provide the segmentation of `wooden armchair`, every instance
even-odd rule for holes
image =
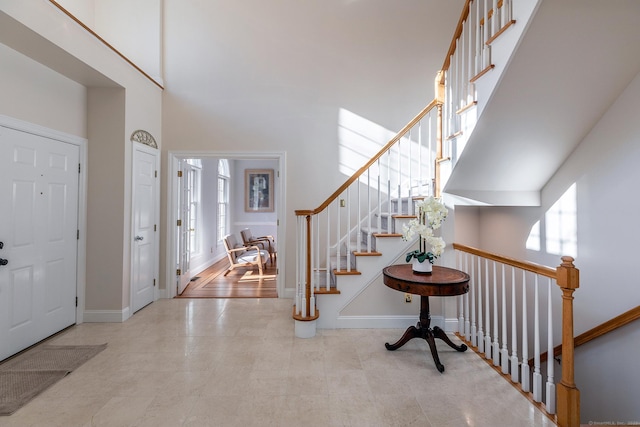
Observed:
[[[251,231],[248,227],[240,231],[243,242],[245,246],[257,246],[261,249],[266,250],[269,254],[269,258],[272,264],[275,260],[277,255],[275,240],[271,235],[264,236],[258,237],[253,236]]]
[[[257,266],[261,277],[263,274],[263,268],[266,262],[269,257],[269,253],[265,250],[261,249],[256,245],[248,247],[238,244],[234,235],[226,235],[223,240],[230,264],[230,266],[224,274],[225,276],[232,270],[239,267],[247,268]]]

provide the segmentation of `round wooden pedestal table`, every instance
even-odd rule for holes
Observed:
[[[386,286],[404,293],[420,295],[421,299],[421,307],[419,320],[416,326],[410,326],[395,344],[384,343],[387,349],[393,351],[401,347],[412,338],[421,338],[426,340],[430,348],[438,372],[444,372],[445,368],[440,361],[435,344],[435,338],[440,339],[457,351],[464,352],[467,348],[466,344],[457,345],[453,343],[442,329],[436,326],[432,329],[430,325],[429,296],[455,296],[464,294],[469,291],[469,275],[459,270],[434,265],[431,273],[417,273],[412,270],[411,264],[390,265],[383,269],[383,281]]]

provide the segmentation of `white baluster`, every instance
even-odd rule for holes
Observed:
[[[553,334],[552,297],[552,291],[551,280],[549,277],[548,282],[548,302],[547,300],[548,308],[548,331],[547,336],[548,340],[547,351],[547,371],[546,394],[546,411],[550,414],[555,414],[556,410],[556,391],[554,379],[554,357]]]
[[[367,231],[368,229],[367,236],[367,252],[371,252],[372,227],[372,223],[371,220],[373,212],[371,205],[371,180],[370,176],[371,172],[371,167],[367,169]]]
[[[470,7],[469,14],[467,20],[469,24],[467,30],[468,35],[467,50],[467,77],[466,81],[467,91],[467,98],[466,103],[467,105],[471,103],[475,100],[475,95],[473,89],[473,84],[469,81],[475,76],[474,67],[474,58],[475,42],[474,38],[475,32],[475,8]]]
[[[497,262],[493,261],[493,325],[493,346],[492,350],[493,362],[494,366],[498,366],[500,363],[500,354],[499,335],[498,312],[499,312],[498,305],[497,284],[496,263]]]
[[[491,359],[491,330],[490,301],[489,272],[489,260],[485,258],[485,324],[485,359]]]
[[[474,71],[473,76],[477,75],[482,69],[482,54],[483,50],[482,35],[482,26],[480,25],[481,13],[481,1],[476,1],[476,6],[475,8],[476,12],[474,17],[475,33],[476,34],[475,41],[475,59],[474,64],[475,68]]]
[[[485,348],[484,345],[483,317],[482,314],[483,309],[482,302],[482,290],[481,271],[481,260],[479,256],[478,258],[477,275],[478,279],[477,283],[478,297],[478,320],[477,345],[479,353],[483,353]]]
[[[464,298],[466,294],[462,294],[458,299],[458,334],[465,336],[464,335]],[[460,251],[456,251],[456,265],[458,270],[464,271],[464,267],[462,265],[462,254]]]
[[[346,190],[346,197],[347,213],[346,218],[347,222],[346,227],[346,265],[347,263],[346,271],[351,273],[351,237],[350,239],[351,231],[351,204],[352,206],[350,193],[351,185]]]
[[[501,286],[502,291],[502,341],[501,360],[502,374],[508,374],[509,370],[509,360],[507,332],[507,306],[506,301],[505,266],[506,265],[502,264],[502,281],[501,279],[502,287]]]
[[[473,272],[475,264],[475,256],[471,256],[471,267],[472,267],[470,272],[471,276],[471,284],[470,288],[471,298],[471,323],[470,327],[471,341],[472,346],[477,347],[478,345],[477,334],[476,313],[476,298],[477,276]]]
[[[470,302],[470,295],[469,295],[472,291],[471,286],[469,292],[465,294],[465,315],[464,334],[467,341],[470,342],[471,333],[470,326],[470,320],[469,316],[470,316],[469,306]],[[469,274],[471,274],[469,267],[469,254],[465,254],[465,271]]]
[[[542,379],[540,367],[540,327],[539,304],[539,298],[538,275],[535,275],[534,290],[534,361],[533,384],[533,400],[539,403],[542,399]]]
[[[491,20],[491,32],[490,36],[491,36],[495,35],[499,28],[498,11],[498,0],[493,0],[493,7],[492,5],[493,14]]]
[[[482,69],[484,69],[490,65],[489,52],[489,46],[485,43],[490,39],[489,30],[490,32],[488,12],[489,10],[488,4],[488,0],[485,0],[484,9],[484,17],[483,34],[483,38],[482,42],[483,46],[483,54]]]
[[[511,356],[511,378],[512,382],[517,383],[519,371],[518,366],[518,362],[517,349],[518,345],[517,336],[517,320],[516,297],[516,287],[515,276],[516,272],[514,267],[512,267],[511,270],[512,285],[511,286],[512,310],[511,314],[512,324],[512,336],[511,347],[512,351]]]
[[[330,263],[330,252],[331,246],[330,242],[331,226],[330,210],[328,207],[326,210],[327,217],[326,238],[326,256],[325,265],[326,291],[330,291],[331,272]]]
[[[527,312],[527,301],[526,278],[526,273],[523,269],[522,288],[522,332],[523,352],[521,368],[521,379],[522,389],[525,393],[530,391],[530,369],[528,361],[528,335]]]
[[[397,174],[397,195],[398,199],[397,208],[397,213],[398,215],[402,214],[402,193],[401,189],[402,177],[402,154],[401,150],[402,144],[402,138],[400,138],[397,143],[397,151],[398,155],[397,166],[398,169]]]
[[[380,163],[380,157],[377,161],[378,166],[377,183],[377,210],[378,214],[377,221],[377,231],[380,233],[382,229],[382,202],[381,179],[382,171]],[[373,237],[370,232],[370,242]]]

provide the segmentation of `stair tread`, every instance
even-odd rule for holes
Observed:
[[[373,252],[354,252],[352,253],[356,256],[382,256],[382,253],[375,251],[371,251]]]

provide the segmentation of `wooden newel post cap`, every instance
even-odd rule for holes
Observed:
[[[561,265],[557,267],[557,283],[561,288],[572,289],[576,290],[579,286],[579,270],[575,267],[574,263],[574,258],[569,256],[563,256]]]

